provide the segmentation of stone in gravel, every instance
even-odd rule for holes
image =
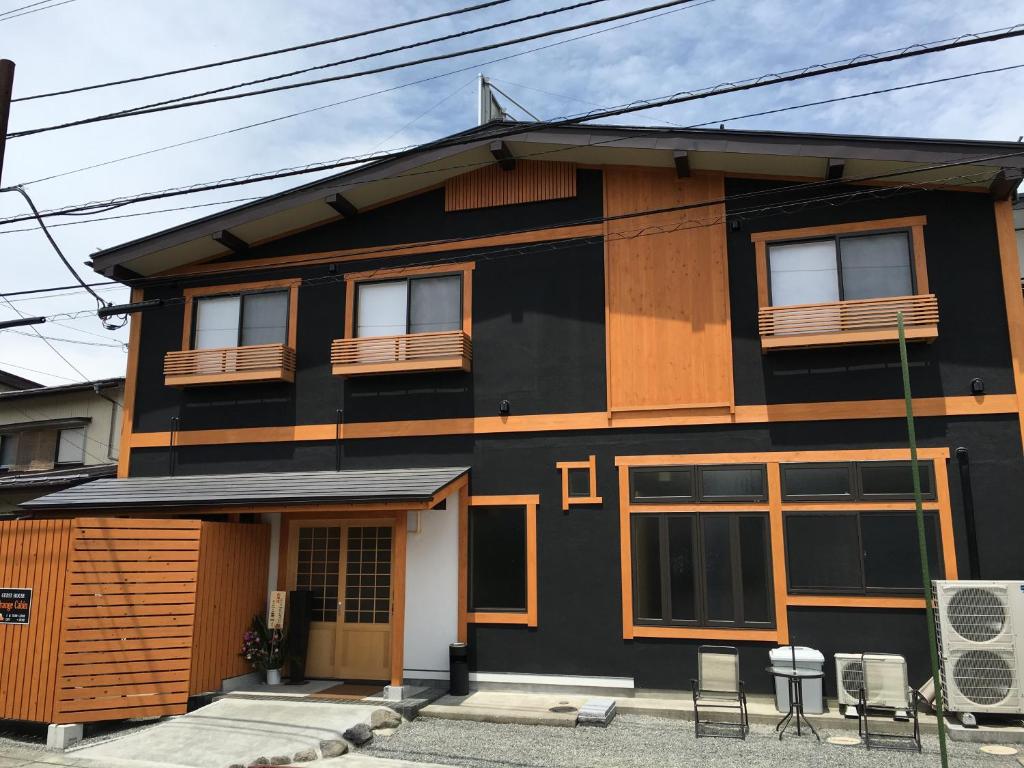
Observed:
[[[384,708],[380,708],[373,711],[370,718],[370,727],[374,730],[385,728],[393,729],[398,727],[402,721],[399,714],[390,709]]]
[[[270,765],[289,765],[291,762],[290,758],[286,756],[272,756],[270,759]]]
[[[260,756],[251,762],[251,765],[270,765],[270,759],[264,756]]]
[[[245,768],[245,766],[241,764],[237,763],[233,764],[227,767],[229,768]]]
[[[307,748],[296,752],[291,760],[296,763],[307,762],[313,761],[318,759],[318,754],[316,750],[312,748]]]
[[[375,736],[383,736],[385,737],[390,736],[397,732],[398,728],[381,728],[374,731]]]
[[[369,741],[373,738],[373,734],[369,725],[365,723],[359,723],[347,729],[342,735],[344,739],[357,746],[361,746]]]
[[[347,753],[349,746],[345,741],[337,739],[332,740],[322,740],[319,745],[321,753],[324,758],[338,757]]]

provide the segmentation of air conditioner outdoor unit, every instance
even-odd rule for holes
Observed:
[[[948,711],[962,713],[1024,714],[1024,692],[1021,685],[1024,672],[1024,581],[936,581],[934,585],[937,633],[944,697]]]
[[[868,706],[902,711],[907,707],[907,681],[906,662],[903,656],[892,654],[875,654],[835,653],[838,702],[844,715],[851,717],[855,715],[855,708],[859,703],[860,691],[864,684],[863,661],[864,656],[880,661],[886,671],[878,680],[874,680],[872,688],[869,692]]]

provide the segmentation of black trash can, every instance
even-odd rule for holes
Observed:
[[[452,643],[449,647],[450,687],[450,694],[456,696],[468,696],[469,690],[468,647],[466,643]]]

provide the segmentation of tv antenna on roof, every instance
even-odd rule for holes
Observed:
[[[498,93],[533,119],[539,123],[540,119],[506,93],[496,86],[486,77],[481,72],[478,76],[478,126],[494,121],[510,121],[514,119],[508,111],[494,94]]]

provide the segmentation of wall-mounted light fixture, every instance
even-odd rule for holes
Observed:
[[[498,409],[499,415],[504,416],[509,416],[511,407],[509,399],[502,399],[498,405]]]
[[[981,395],[985,393],[985,385],[982,378],[976,377],[971,380],[970,385],[971,393],[975,395]]]

